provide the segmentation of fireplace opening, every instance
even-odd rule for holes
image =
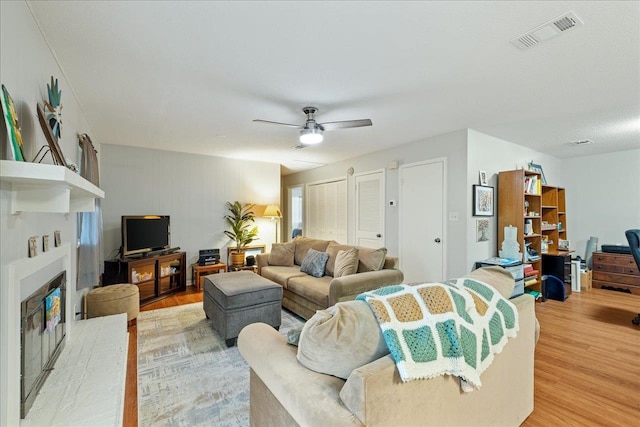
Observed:
[[[25,418],[35,399],[41,387],[45,381],[64,345],[66,333],[65,303],[66,299],[66,271],[63,271],[48,282],[24,300],[21,305],[21,418]]]

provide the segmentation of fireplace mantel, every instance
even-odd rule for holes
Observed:
[[[43,212],[56,213],[87,212],[95,210],[95,198],[104,198],[104,191],[64,166],[6,160],[0,160],[0,180],[11,184],[10,213],[15,214],[22,212]]]

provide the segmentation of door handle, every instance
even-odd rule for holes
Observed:
[[[436,238],[434,241],[437,243],[440,243],[441,241],[441,239],[440,238]]]
[[[377,239],[378,238],[381,238],[383,236],[380,234],[376,234]]]

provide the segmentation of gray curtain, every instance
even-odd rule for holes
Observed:
[[[99,285],[99,281],[102,270],[102,243],[103,225],[100,199],[95,199],[95,212],[83,212],[78,214],[78,244],[77,289],[92,288]],[[99,170],[96,151],[88,134],[81,134],[79,138],[79,143],[82,150],[82,156],[80,173],[82,177],[99,187]]]

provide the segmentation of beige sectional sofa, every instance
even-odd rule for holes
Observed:
[[[459,378],[447,375],[425,380],[415,380],[403,383],[391,355],[387,354],[352,370],[345,379],[311,370],[301,363],[298,348],[287,343],[287,338],[266,324],[257,323],[244,327],[238,339],[239,350],[250,366],[250,426],[257,426],[442,426],[519,426],[533,410],[534,351],[539,328],[535,315],[534,299],[526,294],[510,300],[518,310],[519,334],[510,340],[501,352],[481,375],[482,387],[470,393],[462,392]],[[508,296],[513,289],[513,278],[510,287],[500,293]],[[339,334],[337,330],[326,335],[327,341]],[[336,308],[361,302],[340,303]],[[325,348],[332,348],[332,344],[327,342]],[[344,325],[340,323],[340,328],[344,333]],[[322,315],[330,310],[317,314]]]
[[[342,245],[337,242],[303,237],[298,237],[291,242],[275,245],[271,253],[256,255],[258,274],[283,286],[283,306],[306,319],[314,315],[316,311],[329,307],[340,301],[352,300],[360,293],[383,286],[402,283],[403,273],[397,269],[398,259],[394,257],[387,257],[385,249],[358,248],[359,258],[356,273],[334,278],[335,261],[339,251],[347,251],[355,247],[350,245]],[[309,249],[330,253],[324,276],[314,277],[299,271]],[[277,249],[279,256],[274,256]]]

